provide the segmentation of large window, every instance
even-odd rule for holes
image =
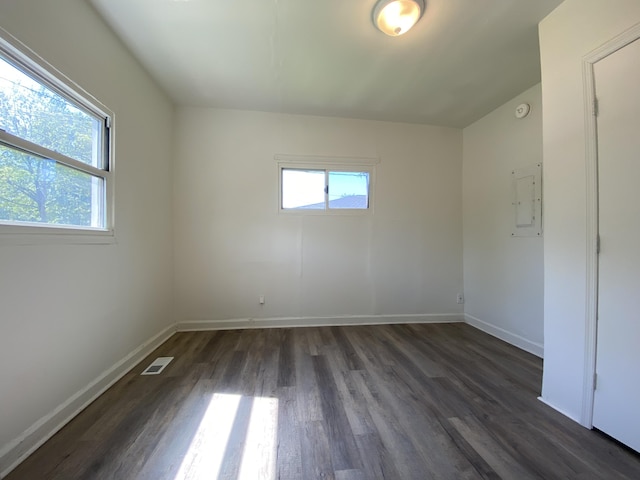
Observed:
[[[26,228],[51,227],[79,230],[109,231],[112,227],[108,210],[112,178],[109,156],[109,138],[110,116],[40,66],[0,41],[0,225]]]

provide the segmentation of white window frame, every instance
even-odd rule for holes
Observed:
[[[0,28],[0,54],[17,67],[53,91],[59,94],[70,102],[98,117],[104,119],[104,134],[102,142],[104,168],[100,168],[84,163],[28,141],[0,129],[0,142],[9,147],[51,160],[104,180],[104,196],[96,201],[102,202],[104,228],[21,222],[0,221],[0,244],[31,244],[52,243],[83,244],[104,244],[115,243],[114,210],[114,167],[113,148],[114,114],[109,109],[62,73],[4,30]]]
[[[323,216],[330,215],[369,215],[373,213],[374,203],[375,167],[379,162],[379,158],[347,157],[301,156],[280,154],[275,156],[277,162],[278,188],[278,212],[287,215]],[[283,173],[285,169],[315,170],[323,171],[325,175],[325,185],[328,185],[328,176],[330,172],[365,172],[369,174],[368,207],[355,209],[343,208],[328,208],[328,195],[325,192],[325,209],[283,208],[283,187],[282,183]]]

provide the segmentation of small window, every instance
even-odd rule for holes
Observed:
[[[350,168],[346,170],[339,169],[297,168],[281,167],[281,209],[302,211],[306,210],[315,211],[331,211],[368,210],[370,206],[371,184],[371,172],[367,169]]]
[[[22,227],[58,227],[106,231],[110,229],[108,211],[111,183],[111,172],[109,158],[109,117],[37,64],[0,42],[0,224]]]

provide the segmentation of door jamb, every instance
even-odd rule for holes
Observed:
[[[597,108],[595,87],[594,64],[630,44],[640,38],[640,24],[637,24],[602,45],[585,56],[582,61],[584,97],[584,108],[586,137],[585,154],[587,187],[586,192],[587,202],[586,235],[587,246],[586,273],[586,314],[583,396],[581,416],[581,424],[589,429],[593,427],[593,417],[597,346],[598,281],[598,235],[599,231],[598,220],[598,161]]]

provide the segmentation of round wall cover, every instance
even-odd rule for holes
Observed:
[[[522,103],[516,107],[515,113],[515,117],[519,119],[521,119],[525,117],[529,114],[530,110],[530,105],[526,103]]]

